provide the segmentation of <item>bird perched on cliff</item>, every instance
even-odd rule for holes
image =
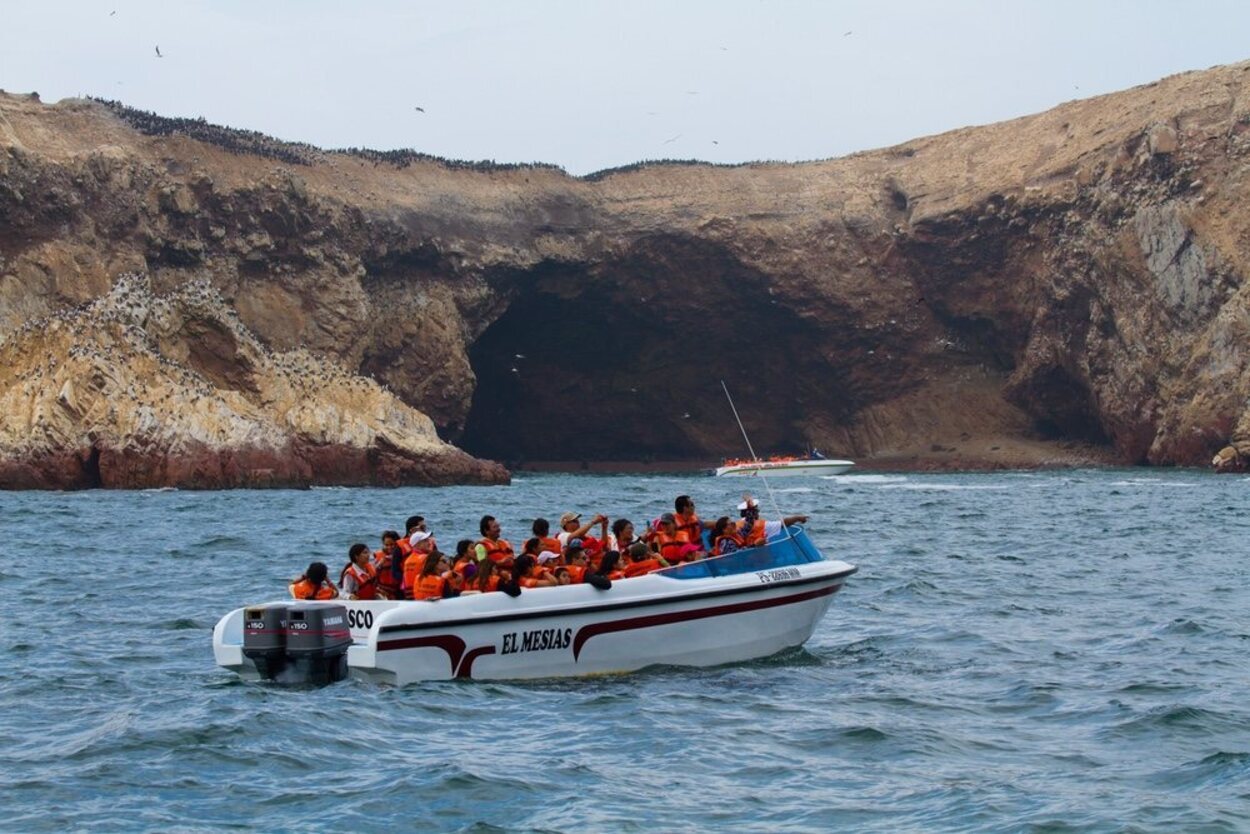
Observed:
[[[163,56],[159,48],[159,45],[155,45],[155,54],[157,58],[163,58]]]

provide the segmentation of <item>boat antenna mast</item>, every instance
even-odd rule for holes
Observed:
[[[720,382],[747,447],[753,461],[758,464],[760,461],[754,450],[748,435],[737,411],[733,400],[723,379]],[[756,475],[762,479],[769,495],[770,501],[779,519],[784,519],[770,484],[762,469],[757,468]],[[790,535],[789,530],[783,524],[783,528],[788,538]]]

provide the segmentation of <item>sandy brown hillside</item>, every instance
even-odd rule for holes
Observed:
[[[790,451],[809,445],[861,459],[911,465],[995,465],[1105,461],[1202,464],[1232,437],[1250,449],[1246,339],[1250,218],[1239,208],[1250,189],[1250,63],[1183,75],[1005,123],[960,130],[842,159],[795,165],[652,165],[577,180],[553,168],[450,165],[419,156],[328,153],[199,123],[173,121],[82,100],[45,105],[20,95],[0,98],[0,333],[103,296],[121,272],[143,272],[160,296],[197,281],[211,285],[265,351],[301,350],[384,384],[469,451],[501,460],[711,458],[740,451],[718,380],[730,383],[758,447]],[[2,416],[4,438],[38,429]]]

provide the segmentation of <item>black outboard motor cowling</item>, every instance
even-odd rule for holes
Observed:
[[[276,604],[247,608],[244,613],[243,654],[254,663],[261,678],[272,680],[280,674],[286,665],[286,621],[288,609],[286,605]]]
[[[283,678],[289,677],[295,682],[321,684],[339,681],[347,677],[347,650],[353,642],[348,626],[346,609],[342,605],[313,603],[288,607],[286,622],[286,655],[290,670]]]

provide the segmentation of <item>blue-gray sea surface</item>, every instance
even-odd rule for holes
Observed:
[[[510,684],[462,682],[386,688],[355,681],[302,691],[244,682],[213,665],[209,630],[234,606],[283,596],[285,583],[315,557],[340,567],[350,544],[424,513],[445,546],[475,531],[480,514],[494,513],[515,542],[536,514],[553,519],[567,509],[644,519],[660,513],[678,492],[692,493],[705,517],[737,502],[742,483],[703,477],[520,475],[511,487],[310,491],[9,493],[0,495],[0,825],[5,831],[579,831],[827,831],[1250,831],[1250,479],[1184,471],[1129,470],[975,475],[865,475],[772,481],[782,510],[812,514],[809,531],[826,554],[860,566],[806,647],[758,662],[711,669],[655,669],[626,676]]]

